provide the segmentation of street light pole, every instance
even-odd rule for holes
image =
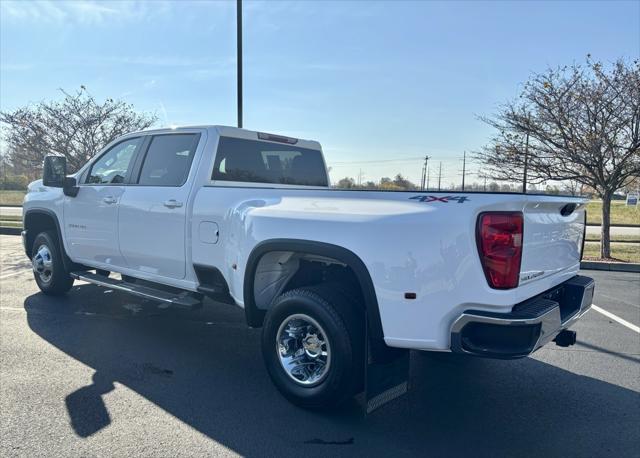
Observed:
[[[237,116],[238,118],[237,123],[239,128],[243,128],[243,92],[242,53],[242,0],[237,0]]]

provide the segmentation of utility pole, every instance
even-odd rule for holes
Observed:
[[[425,189],[425,182],[428,164],[428,160],[431,158],[427,155],[425,155],[425,159],[424,165],[422,171],[421,190],[424,191]]]
[[[429,183],[430,173],[428,168],[427,167],[426,176],[426,189],[428,192],[429,188]]]
[[[239,129],[243,127],[243,92],[242,53],[242,0],[237,0],[237,115],[238,119],[237,121]]]
[[[529,132],[528,130],[526,134],[525,147],[524,167],[523,180],[523,184],[522,193],[526,195],[527,189],[527,176],[528,160],[529,138]]]
[[[441,185],[442,167],[442,163],[440,160],[439,166],[438,183],[438,191],[439,193],[441,189]]]
[[[525,143],[524,161],[523,180],[523,184],[522,193],[526,195],[527,189],[527,174],[528,170],[529,148],[530,122],[531,120],[530,115],[531,114],[527,114],[527,129]]]
[[[465,181],[466,163],[466,151],[464,151],[463,156],[463,162],[462,181],[462,191],[466,190],[465,189]]]

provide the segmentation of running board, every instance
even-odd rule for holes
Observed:
[[[88,282],[95,285],[125,292],[140,297],[170,304],[181,308],[194,309],[199,308],[203,303],[199,300],[191,296],[189,292],[174,293],[150,287],[128,283],[122,280],[118,280],[89,272],[71,272],[70,275],[75,279]]]

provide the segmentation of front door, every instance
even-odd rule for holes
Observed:
[[[143,142],[142,136],[125,140],[113,146],[94,162],[80,185],[80,189],[76,197],[66,197],[64,205],[64,229],[70,257],[79,262],[85,262],[90,265],[100,264],[120,267],[125,265],[119,249],[118,236],[118,208],[127,188],[126,184],[132,171],[135,157]]]
[[[120,249],[129,267],[144,274],[174,279],[183,279],[186,274],[186,225],[187,205],[191,187],[189,177],[191,166],[201,134],[195,133],[165,134],[154,135],[148,145],[147,151],[136,167],[132,181],[121,201],[119,213],[119,230]]]

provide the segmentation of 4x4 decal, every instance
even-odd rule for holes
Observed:
[[[421,196],[416,196],[409,198],[412,200],[419,200],[420,202],[424,202],[428,203],[433,202],[440,202],[447,203],[450,201],[456,201],[459,203],[463,203],[470,200],[467,196],[443,196],[443,197],[431,195],[419,195]]]

